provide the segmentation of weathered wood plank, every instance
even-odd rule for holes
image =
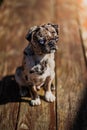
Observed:
[[[56,76],[58,77],[57,82],[58,86],[57,87],[57,118],[58,118],[57,122],[58,126],[58,130],[71,130],[73,127],[73,123],[78,111],[79,111],[79,107],[84,96],[84,91],[86,90],[86,86],[84,84],[85,80],[84,75],[86,73],[86,69],[83,51],[82,48],[81,41],[80,37],[78,24],[77,19],[77,12],[76,14],[77,9],[76,5],[75,0],[71,1],[67,0],[66,1],[62,0],[56,0],[56,10],[57,8],[56,13],[57,20],[60,25],[60,38],[59,51],[56,56],[56,60],[57,58],[58,60],[56,63],[56,71],[57,75]]]
[[[18,119],[19,107],[20,107],[19,100],[18,91],[18,87],[15,82],[14,79],[14,77],[10,75],[14,73],[17,64],[18,65],[20,61],[20,53],[16,51],[18,47],[19,49],[20,47],[19,51],[23,46],[23,45],[20,46],[21,41],[23,40],[24,30],[24,23],[20,21],[22,21],[23,15],[20,15],[20,17],[19,17],[20,7],[18,12],[14,7],[13,9],[12,3],[14,3],[13,1],[11,2],[10,0],[10,6],[9,4],[9,0],[6,1],[4,0],[1,5],[0,8],[0,77],[4,77],[4,78],[0,83],[0,130],[15,130],[17,126]],[[16,61],[16,57],[18,57],[18,61]],[[14,5],[15,7],[15,4]],[[17,40],[18,39],[20,40]],[[9,77],[8,75],[9,74]]]
[[[49,104],[43,101],[42,100],[42,104],[40,106],[34,107],[29,106],[29,102],[23,103],[21,103],[20,113],[19,118],[18,126],[18,130],[24,130],[22,129],[31,130],[29,129],[34,130],[38,130],[36,129],[40,130],[44,130],[42,129],[50,130],[48,129],[52,130],[56,130],[56,124],[55,119],[56,121],[55,117],[56,119],[55,110],[55,104]]]
[[[83,48],[84,48],[84,51],[86,58],[87,61],[87,12],[86,14],[87,10],[87,1],[83,0],[79,0],[77,1],[78,9],[78,22],[81,35]]]
[[[17,130],[25,130],[23,129],[30,130],[56,130],[56,112],[55,103],[49,103],[45,102],[42,98],[41,101],[42,102],[40,106],[33,107],[29,105],[29,101],[29,99],[27,99],[28,101],[25,102],[21,102],[19,117],[18,122]],[[39,0],[35,0],[34,9],[34,10],[29,9],[31,10],[29,11],[32,11],[32,17],[29,17],[30,21],[30,23],[33,25],[31,26],[44,23],[49,23],[47,22],[52,21],[53,17],[53,10],[52,12],[53,8],[52,1],[48,1],[44,0],[44,1]],[[42,95],[43,95],[43,92],[39,93]],[[25,101],[26,98],[24,98]],[[33,20],[32,18],[33,16]]]
[[[22,1],[20,2],[16,0],[14,1],[9,0],[4,2],[4,6],[0,10],[1,11],[0,18],[1,31],[0,36],[0,52],[1,50],[0,57],[0,62],[4,64],[0,66],[0,72],[1,70],[0,76],[9,74],[14,73],[15,69],[21,62],[21,58],[22,50],[26,44],[23,38],[27,31],[28,27],[32,26],[36,24],[40,24],[52,21],[58,22],[60,25],[60,38],[59,51],[56,56],[56,79],[58,86],[56,94],[57,94],[57,119],[56,118],[56,103],[49,104],[42,100],[41,106],[35,107],[30,107],[28,99],[24,98],[21,104],[17,103],[20,101],[19,96],[13,93],[18,93],[18,88],[15,83],[12,79],[8,80],[8,78],[4,79],[4,88],[0,102],[0,130],[13,130],[17,128],[19,130],[37,130],[37,129],[41,130],[45,129],[46,130],[57,130],[55,129],[64,130],[69,130],[73,127],[73,129],[73,130],[82,129],[86,130],[86,126],[82,126],[86,124],[85,120],[81,126],[81,129],[78,125],[82,120],[81,115],[86,119],[85,112],[86,114],[86,108],[84,113],[78,112],[82,114],[77,118],[81,117],[80,120],[75,120],[77,123],[75,127],[71,126],[76,123],[73,121],[76,116],[81,102],[81,100],[84,96],[85,87],[84,82],[85,64],[81,42],[78,25],[78,22],[76,21],[77,17],[76,10],[77,12],[77,7],[74,0],[65,0],[67,1],[61,0],[56,1],[51,0],[50,2],[45,0],[43,1],[38,0]],[[84,112],[84,107],[87,107],[84,103],[80,111],[83,110]],[[17,57],[19,62],[14,62]],[[9,20],[12,16],[12,22],[9,22]],[[6,46],[7,40],[10,44]],[[17,20],[15,25],[15,19]],[[3,8],[7,7],[6,10]],[[24,42],[25,44],[20,44]],[[56,124],[56,120],[57,120],[57,124]],[[15,88],[14,85],[12,85],[15,84]],[[9,29],[9,34],[8,32]]]
[[[21,63],[22,51],[24,47],[25,47],[27,43],[25,43],[25,35],[28,30],[29,27],[34,25],[37,24],[43,23],[48,21],[49,19],[49,14],[51,17],[51,13],[52,11],[50,9],[49,3],[43,2],[36,0],[26,0],[26,3],[24,0],[20,1],[16,0],[10,1],[12,0],[4,0],[0,8],[0,51],[0,77],[5,76],[7,77],[2,81],[2,83],[4,85],[0,85],[0,126],[0,130],[15,130],[17,127],[19,114],[20,108],[19,110],[20,105],[19,103],[20,99],[19,98],[16,94],[18,94],[18,87],[10,76],[6,76],[14,73],[17,66]],[[55,125],[55,118],[54,116],[54,121],[50,120],[50,124],[52,124],[48,126],[53,128],[51,129],[54,129]],[[43,8],[48,8],[49,11],[47,13],[45,9]],[[54,108],[51,110],[51,106],[50,105],[49,109],[54,112]],[[24,104],[26,109],[28,106]],[[53,108],[55,105],[53,103]],[[39,127],[39,123],[38,126],[36,127]],[[54,114],[55,113],[51,114],[54,115]],[[39,1],[39,5],[38,3]],[[37,15],[36,13],[37,11]],[[49,13],[50,11],[50,15]]]

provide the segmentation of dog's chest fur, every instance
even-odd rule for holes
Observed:
[[[34,54],[34,53],[29,45],[25,48],[24,53],[23,64],[24,72],[23,72],[25,77],[27,77],[26,80],[26,82],[33,82],[36,86],[37,84],[37,86],[41,84],[45,81],[47,77],[53,75],[54,71],[55,64],[54,59],[54,55],[53,53],[44,55],[38,55]]]

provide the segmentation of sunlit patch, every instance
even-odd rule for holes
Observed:
[[[87,0],[82,0],[82,6],[87,6]]]
[[[82,34],[81,32],[82,35],[83,43],[85,50],[85,54],[87,58],[87,0],[78,0],[78,5],[79,9],[78,7],[79,11],[79,15],[80,27]]]
[[[87,31],[84,31],[83,34],[83,39],[86,40],[87,40]]]

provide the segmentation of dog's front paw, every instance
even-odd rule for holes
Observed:
[[[49,102],[54,102],[55,101],[55,97],[50,90],[50,93],[48,90],[45,94],[45,100]]]
[[[36,98],[35,100],[31,100],[30,104],[33,106],[40,105],[41,103],[40,98]]]

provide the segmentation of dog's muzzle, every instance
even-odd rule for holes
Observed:
[[[55,52],[57,49],[57,45],[56,47],[55,41],[50,41],[48,44],[49,48],[50,46],[50,51],[53,52]]]

